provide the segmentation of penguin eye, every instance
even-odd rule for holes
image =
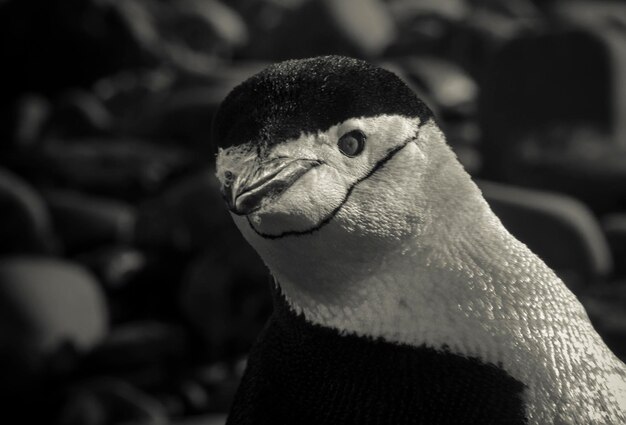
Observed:
[[[363,151],[366,137],[364,133],[359,130],[354,130],[345,134],[339,139],[338,143],[338,147],[341,153],[349,157],[354,157],[358,155]]]

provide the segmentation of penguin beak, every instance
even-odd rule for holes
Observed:
[[[230,211],[238,215],[247,215],[259,209],[264,198],[277,198],[297,180],[314,167],[321,165],[321,161],[315,160],[286,158],[282,157],[263,162],[255,162],[246,164],[239,174],[234,176],[230,185],[222,188],[222,193]]]

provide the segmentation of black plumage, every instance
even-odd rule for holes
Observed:
[[[250,355],[247,369],[231,410],[227,425],[292,425],[336,425],[403,425],[407,424],[442,425],[521,425],[526,423],[521,395],[525,386],[495,366],[440,350],[390,343],[383,340],[353,335],[342,335],[336,330],[312,324],[293,312],[282,295],[276,292],[273,315]]]
[[[275,64],[250,78],[235,88],[226,98],[221,105],[214,122],[215,136],[219,146],[223,148],[250,142],[258,146],[269,146],[299,137],[303,133],[312,133],[325,130],[349,118],[370,117],[385,114],[395,114],[410,117],[419,117],[423,123],[432,116],[432,112],[401,79],[391,72],[357,59],[334,56],[325,56],[301,60],[290,60]]]

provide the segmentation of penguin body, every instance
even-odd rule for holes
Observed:
[[[524,386],[496,366],[483,363],[479,360],[424,346],[415,347],[340,332],[329,327],[314,325],[303,316],[295,313],[280,292],[276,292],[274,312],[266,328],[249,357],[247,369],[234,402],[228,424],[352,424],[356,425],[417,424],[498,424],[520,425],[525,423],[522,397]]]
[[[248,367],[228,423],[292,423],[441,424],[445,423],[570,424],[626,424],[626,369],[594,331],[580,302],[539,258],[506,231],[452,152],[426,106],[395,75],[358,60],[332,56],[279,63],[244,82],[226,98],[216,118],[216,136],[221,145],[217,160],[217,175],[235,223],[268,266],[276,282],[275,313],[250,356]],[[285,416],[291,406],[297,406],[301,417]]]

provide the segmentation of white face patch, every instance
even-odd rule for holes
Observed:
[[[386,157],[416,138],[419,126],[419,119],[383,115],[383,116],[351,119],[316,134],[303,134],[298,140],[290,140],[275,146],[267,153],[263,161],[269,162],[276,158],[288,158],[296,160],[318,161],[320,165],[308,171],[277,197],[267,199],[260,208],[248,215],[248,222],[258,234],[270,237],[314,231],[333,217],[346,201],[350,193],[358,183],[369,176]],[[246,167],[262,167],[256,155],[255,150],[248,147],[235,147],[219,151],[217,162],[217,176],[223,186],[230,184],[229,179],[234,175],[241,175]],[[342,136],[356,130],[365,135],[364,150],[354,157],[348,157],[341,152],[338,146],[338,142]]]

